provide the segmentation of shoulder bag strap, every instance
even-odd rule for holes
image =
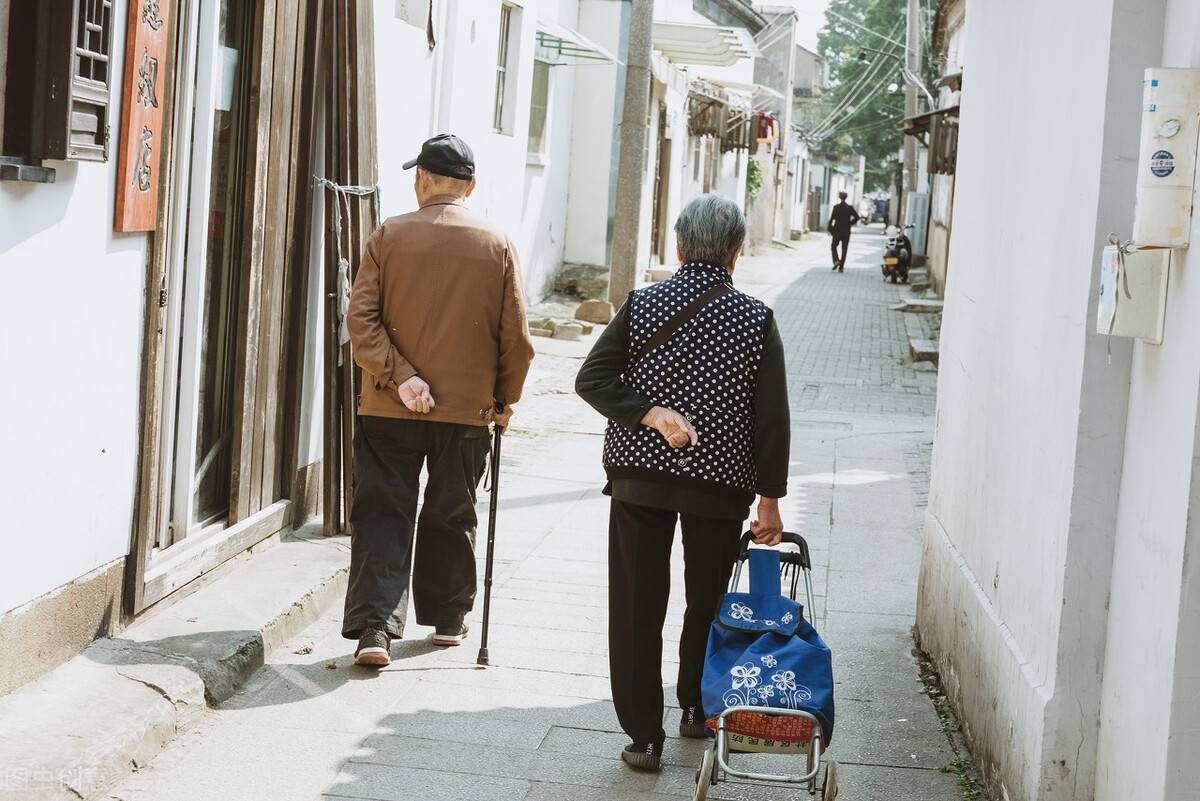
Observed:
[[[645,342],[630,362],[627,369],[631,369],[635,365],[652,350],[668,341],[679,329],[693,318],[698,312],[712,301],[734,291],[733,285],[726,283],[721,283],[709,289],[683,308],[672,317]]]

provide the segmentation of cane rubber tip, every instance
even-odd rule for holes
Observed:
[[[489,657],[488,653],[485,648],[485,650],[481,650],[477,658],[477,664],[480,666],[489,666]]]

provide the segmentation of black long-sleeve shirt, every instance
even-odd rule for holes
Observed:
[[[759,366],[754,399],[754,452],[758,494],[771,498],[781,497],[786,493],[790,448],[790,425],[784,348],[773,314],[768,321],[762,361]],[[620,309],[594,345],[577,376],[576,389],[579,395],[605,417],[635,431],[653,404],[623,381],[622,376],[629,364],[629,318],[626,304]],[[731,491],[728,495],[665,480],[639,479],[613,479],[604,492],[626,502],[711,517],[745,520],[755,494]]]

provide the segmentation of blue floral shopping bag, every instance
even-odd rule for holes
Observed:
[[[702,681],[702,703],[707,717],[714,718],[727,708],[735,706],[755,706],[804,710],[820,720],[825,747],[831,742],[834,723],[833,681],[831,652],[816,631],[803,617],[801,604],[783,595],[780,589],[780,553],[773,549],[751,549],[749,553],[750,571],[750,593],[728,592],[711,627]]]

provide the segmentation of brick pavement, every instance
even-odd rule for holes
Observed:
[[[669,737],[661,774],[636,774],[618,760],[623,742],[608,697],[606,636],[606,510],[599,459],[602,422],[571,393],[571,381],[588,344],[540,340],[528,400],[521,404],[505,445],[491,649],[493,668],[475,669],[476,642],[445,651],[431,648],[415,625],[390,668],[377,674],[352,667],[352,645],[338,637],[340,610],[332,609],[300,637],[277,650],[248,684],[111,795],[124,801],[361,799],[407,801],[450,799],[658,801],[690,797],[700,744]],[[901,291],[883,284],[874,265],[877,243],[868,235],[858,235],[844,276],[826,270],[827,242],[821,237],[741,263],[737,285],[775,305],[788,351],[794,428],[789,493],[783,504],[786,523],[810,539],[818,598],[814,617],[834,651],[839,718],[832,754],[842,765],[842,800],[947,801],[960,797],[952,775],[938,771],[953,758],[931,706],[920,691],[910,637],[919,554],[920,454],[930,437],[935,378],[902,365],[904,328],[898,314],[886,308]],[[672,685],[682,600],[682,559],[677,547],[664,657],[664,685]],[[796,791],[723,783],[709,797],[723,799],[795,799]],[[665,709],[669,733],[679,712]]]

